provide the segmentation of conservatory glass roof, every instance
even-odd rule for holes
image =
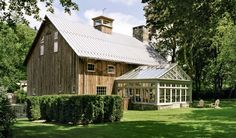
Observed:
[[[191,78],[183,71],[181,67],[180,67],[176,64],[160,64],[162,65],[152,66],[141,66],[121,76],[115,79],[118,80],[132,80],[149,79],[155,79],[176,80],[180,80],[191,81]]]

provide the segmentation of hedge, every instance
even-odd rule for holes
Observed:
[[[29,99],[28,97],[26,101],[27,105],[26,109],[27,117],[30,121],[31,120],[36,120],[41,118],[40,109],[40,98],[38,97],[30,97]]]
[[[62,96],[32,96],[27,98],[27,116],[29,120],[34,120],[43,119],[49,122],[54,121],[58,123],[69,124],[67,123],[76,124],[85,124],[94,123],[109,122],[120,121],[123,115],[123,99],[119,96],[105,96],[91,95],[75,96],[71,96],[66,95]]]

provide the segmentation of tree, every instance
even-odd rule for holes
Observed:
[[[214,57],[211,61],[210,66],[209,64],[208,70],[210,70],[208,74],[208,80],[212,82],[214,85],[214,89],[216,96],[220,93],[224,85],[228,87],[236,88],[236,77],[235,73],[236,67],[236,54],[235,56],[236,50],[236,27],[230,18],[227,12],[225,16],[220,20],[219,21],[217,29],[216,34],[213,38],[213,42],[212,47],[215,51],[215,53]]]
[[[211,60],[215,58],[214,50],[216,49],[212,48],[213,38],[216,34],[217,27],[219,21],[226,12],[228,12],[231,19],[235,22],[236,20],[236,2],[229,0],[222,1],[214,0],[205,0],[201,1],[195,0],[182,1],[176,0],[144,0],[142,1],[148,5],[144,8],[147,21],[147,25],[152,31],[156,37],[157,41],[157,49],[162,48],[158,51],[164,50],[169,50],[171,54],[172,60],[170,61],[175,62],[175,57],[180,65],[187,65],[186,72],[193,78],[194,82],[193,88],[198,93],[201,89],[202,84],[206,79],[207,72],[206,67],[210,65]]]
[[[47,8],[47,11],[49,11],[53,13],[54,11],[53,5],[55,1],[53,0],[39,0],[41,1],[35,0],[7,0],[9,1],[2,0],[0,2],[0,11],[1,15],[0,17],[0,21],[5,21],[9,23],[10,24],[14,24],[18,22],[22,22],[27,23],[29,22],[25,19],[24,15],[32,16],[35,18],[40,20],[41,19],[39,15],[40,9],[38,6],[38,3],[41,2],[45,3],[45,7]],[[64,9],[65,12],[70,14],[71,12],[71,10],[79,10],[78,5],[70,0],[60,0],[59,4],[60,3]]]
[[[5,23],[0,23],[0,75],[0,86],[3,86],[7,88],[9,92],[11,92],[15,91],[17,87],[16,83],[20,80],[25,80],[26,78],[26,69],[23,65],[23,62],[29,49],[31,45],[36,32],[34,31],[36,30],[32,29],[26,25],[21,24],[17,24],[14,28]]]
[[[11,128],[11,127],[15,121],[16,116],[15,115],[15,114],[9,105],[11,104],[9,102],[6,95],[6,91],[1,87],[0,88],[0,137],[7,138],[12,137]]]

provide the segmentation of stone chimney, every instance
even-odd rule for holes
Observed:
[[[133,28],[133,37],[134,37],[140,41],[143,42],[148,42],[149,40],[149,33],[147,28],[143,25],[140,26],[134,27]]]
[[[112,25],[114,20],[110,18],[103,16],[99,16],[91,19],[94,21],[94,28],[104,33],[111,34],[112,34]]]

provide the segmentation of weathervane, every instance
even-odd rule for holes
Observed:
[[[102,15],[104,15],[106,8],[103,8],[102,13]]]

